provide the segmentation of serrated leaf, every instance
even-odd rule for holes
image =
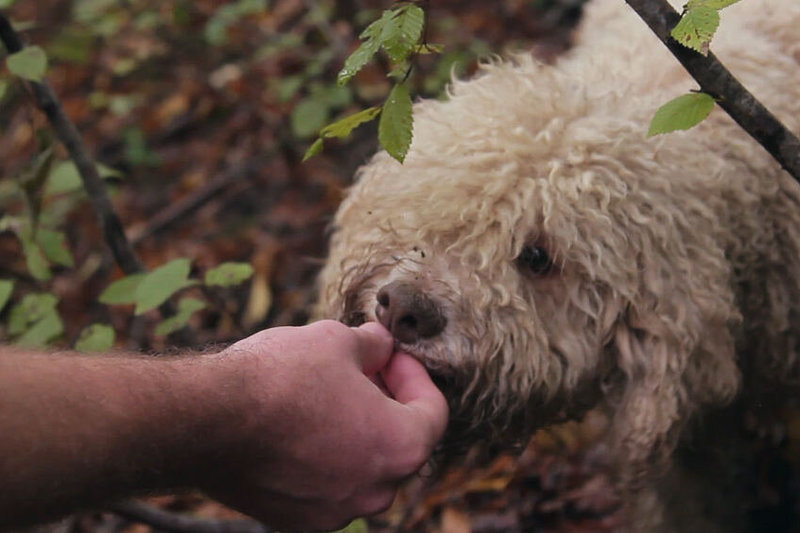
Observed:
[[[15,342],[16,345],[27,347],[40,347],[45,346],[53,339],[61,334],[64,330],[63,323],[55,310],[52,310],[39,320],[32,324]]]
[[[671,36],[681,44],[702,54],[707,56],[709,44],[719,24],[719,14],[717,10],[705,7],[698,7],[686,11],[679,22],[671,32]]]
[[[66,239],[66,235],[62,232],[52,230],[44,228],[39,228],[36,233],[36,239],[47,259],[52,262],[65,267],[74,267],[74,261],[73,257],[67,246]]]
[[[178,305],[178,312],[174,315],[164,320],[156,326],[155,333],[158,335],[165,336],[181,329],[187,325],[194,313],[206,307],[205,303],[197,299],[191,298],[182,298]]]
[[[396,12],[392,9],[383,11],[380,18],[374,21],[365,28],[359,36],[360,39],[365,40],[374,39],[379,40],[381,35],[382,35],[385,27],[394,16]]]
[[[42,48],[38,46],[29,46],[18,52],[8,56],[6,60],[7,66],[10,72],[26,80],[37,82],[41,82],[47,70],[47,58],[46,54]]]
[[[412,104],[409,91],[404,84],[398,84],[393,88],[382,109],[379,125],[379,140],[384,149],[399,162],[403,162],[411,144],[413,129]]]
[[[0,311],[2,311],[5,306],[8,302],[13,292],[14,284],[14,280],[0,280]]]
[[[36,294],[28,294],[17,304],[12,307],[9,316],[9,326],[8,333],[13,336],[19,335],[25,331],[29,324],[40,321],[50,313],[54,312],[58,302],[58,298],[52,294],[48,293],[40,293]]]
[[[372,120],[379,115],[381,111],[381,107],[374,106],[363,110],[339,120],[327,126],[320,131],[320,136],[324,138],[344,138],[350,135],[355,128],[363,124]]]
[[[373,57],[380,47],[380,42],[375,39],[369,39],[361,44],[346,60],[343,67],[337,75],[337,83],[342,86],[352,79]]]
[[[94,352],[107,351],[112,348],[115,338],[115,333],[113,328],[105,324],[92,324],[83,330],[80,335],[74,346],[75,350],[82,352]]]
[[[708,8],[718,10],[720,10],[740,1],[741,0],[689,0],[686,5],[687,10],[699,8]]]
[[[301,139],[307,138],[313,135],[323,127],[328,118],[329,112],[329,108],[323,101],[311,98],[307,98],[297,104],[293,110],[290,117],[290,122],[292,131],[295,136]]]
[[[254,271],[253,267],[249,263],[233,262],[227,262],[221,264],[214,268],[208,270],[205,275],[204,283],[208,286],[215,286],[228,287],[237,285],[247,280],[253,275]]]
[[[322,138],[317,138],[312,144],[306,151],[302,159],[302,162],[305,162],[313,157],[320,154],[323,150],[324,146],[324,142]]]
[[[191,260],[186,258],[178,258],[148,273],[141,281],[135,291],[135,299],[136,303],[135,314],[139,315],[150,310],[154,309],[163,303],[178,291],[186,287],[196,284],[196,282],[187,278],[191,268]]]
[[[98,298],[99,302],[109,305],[123,305],[135,303],[136,291],[139,285],[146,275],[146,273],[137,273],[119,279],[109,285]]]
[[[396,10],[396,15],[386,23],[380,38],[383,47],[393,62],[400,62],[405,60],[413,53],[414,49],[421,37],[425,19],[424,12],[421,8],[415,5],[406,5]]]
[[[713,109],[715,102],[714,98],[704,93],[691,93],[675,98],[658,109],[652,121],[648,132],[648,136],[680,130],[686,130],[696,125],[706,118]]]

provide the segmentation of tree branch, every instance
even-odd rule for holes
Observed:
[[[767,150],[794,179],[800,182],[800,140],[792,133],[773,115],[722,65],[712,53],[704,56],[681,45],[670,36],[670,32],[680,19],[680,15],[664,0],[625,0],[651,29],[699,84],[702,91],[716,98],[720,106],[749,134]]]
[[[130,274],[145,271],[125,234],[120,220],[108,195],[107,191],[87,148],[76,128],[65,112],[49,83],[45,80],[40,83],[29,82],[37,104],[47,117],[60,141],[64,144],[77,167],[98,219],[106,241],[112,252],[117,263],[125,274]],[[7,18],[0,11],[0,39],[10,55],[20,51],[24,48],[24,43]]]
[[[152,527],[156,530],[175,533],[272,533],[272,530],[258,522],[251,520],[223,520],[194,517],[184,514],[170,512],[136,501],[126,501],[111,507],[109,511],[129,520],[142,523]]]

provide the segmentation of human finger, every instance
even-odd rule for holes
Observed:
[[[440,390],[435,386],[423,365],[411,356],[402,352],[397,352],[393,356],[386,367],[382,370],[381,375],[388,390],[397,401],[421,415],[430,425],[430,436],[433,440],[432,445],[442,437],[446,428],[449,415],[449,408],[446,400]]]
[[[368,322],[356,328],[351,329],[356,334],[357,342],[357,348],[354,354],[363,372],[368,375],[375,374],[385,367],[391,356],[393,351],[394,341],[390,333],[381,325],[375,322]]]

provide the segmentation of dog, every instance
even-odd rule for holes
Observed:
[[[522,440],[538,428],[602,407],[611,414],[610,440],[619,457],[622,484],[640,487],[666,468],[690,421],[725,406],[777,390],[796,390],[800,374],[800,187],[767,153],[720,109],[694,129],[647,138],[648,123],[660,105],[697,87],[663,45],[622,0],[590,0],[573,48],[549,66],[523,54],[485,63],[473,79],[452,81],[446,100],[427,100],[414,104],[414,141],[403,165],[379,151],[358,173],[334,219],[329,256],[320,276],[318,316],[336,318],[352,325],[377,319],[393,333],[398,347],[422,361],[448,396],[452,414],[449,435],[462,442]],[[800,132],[800,1],[743,1],[724,9],[710,50],[793,132]]]

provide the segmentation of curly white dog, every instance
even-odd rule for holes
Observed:
[[[448,100],[416,103],[414,143],[403,166],[380,152],[363,168],[336,216],[329,259],[322,273],[319,314],[353,323],[378,319],[392,331],[400,348],[420,358],[445,387],[453,409],[453,431],[465,438],[516,438],[555,420],[579,416],[590,408],[605,404],[613,414],[611,437],[619,450],[625,479],[632,483],[670,457],[686,422],[705,407],[730,403],[740,392],[800,381],[800,187],[720,109],[691,131],[646,138],[648,123],[659,105],[697,86],[622,0],[594,0],[589,7],[575,47],[550,67],[525,56],[485,65],[474,80],[453,82]],[[793,131],[800,131],[800,4],[797,0],[743,1],[725,9],[711,50]]]

